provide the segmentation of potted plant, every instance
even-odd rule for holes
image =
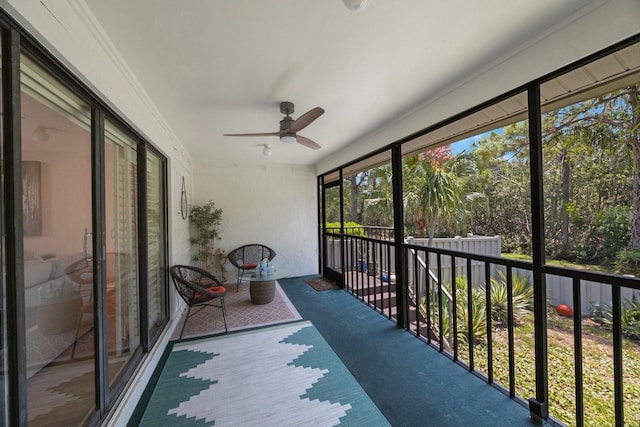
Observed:
[[[192,207],[189,217],[191,226],[197,235],[191,238],[191,243],[196,247],[196,252],[193,256],[193,260],[199,263],[200,268],[209,271],[216,261],[215,241],[220,239],[219,227],[221,222],[223,210],[220,208],[216,209],[214,202],[210,200],[205,205]]]

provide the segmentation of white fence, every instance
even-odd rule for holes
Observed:
[[[430,247],[449,250],[498,257],[501,255],[501,240],[499,236],[491,237],[484,236],[462,237],[458,236],[454,238],[434,238]],[[485,269],[484,262],[472,260],[471,267],[472,285],[475,286],[485,282]],[[450,283],[452,275],[452,257],[448,256],[440,256],[442,281]],[[461,258],[456,258],[455,267],[456,276],[467,276],[467,264],[465,259]],[[428,247],[429,238],[408,238],[407,242],[412,245]],[[430,254],[428,264],[432,272],[437,272],[437,254]],[[413,277],[413,255],[411,255],[409,261],[409,277]],[[495,275],[495,266],[491,265],[491,275]],[[421,261],[425,262],[424,256],[420,256]]]
[[[586,281],[582,280],[580,284],[581,296],[581,310],[583,315],[589,315],[592,304],[599,304],[603,309],[612,303],[612,285],[602,284],[598,282]],[[573,281],[571,278],[546,274],[545,279],[547,290],[547,295],[548,303],[554,306],[562,303],[574,308],[573,297]],[[635,300],[640,299],[640,291],[622,287],[621,290],[621,296],[623,303],[627,300]],[[515,268],[513,273],[527,274],[531,277],[531,272],[524,272]]]
[[[328,240],[327,242],[326,265],[330,268],[336,271],[341,271],[342,267],[341,256],[341,249],[342,239],[336,239],[334,240]],[[350,250],[350,242],[347,242],[349,246],[346,250]]]
[[[458,236],[454,238],[434,238],[430,247],[455,251],[499,257],[501,253],[501,240],[499,236],[491,237],[483,236],[462,237]],[[425,277],[426,272],[419,266],[427,265],[423,253],[418,252],[418,271],[416,276],[415,269],[415,255],[412,250],[409,256],[408,263],[408,283],[411,290],[419,295],[425,295],[427,281]],[[480,261],[471,260],[471,269],[472,285],[477,286],[485,282],[485,263]],[[452,256],[440,256],[441,282],[451,282],[452,276]],[[455,266],[455,273],[457,277],[467,277],[467,264],[465,259],[456,257]],[[412,245],[427,247],[429,242],[428,238],[408,238],[407,242]],[[435,276],[438,267],[436,254],[429,254],[428,267]],[[495,276],[495,264],[490,267],[490,274]],[[416,291],[415,282],[420,285]]]
[[[391,245],[389,254],[386,253],[388,245],[374,242],[367,242],[368,248],[363,248],[365,252],[372,258],[367,261],[373,261],[375,252],[375,270],[378,274],[381,270],[384,272],[395,272],[395,247]],[[341,271],[342,267],[340,248],[343,240],[337,239],[327,241],[327,266],[337,271]],[[348,260],[353,260],[354,265],[350,267],[361,269],[357,265],[358,257],[356,251],[352,252],[352,239],[347,239],[345,246],[345,251]],[[369,262],[366,268],[370,272],[374,271]],[[387,254],[389,259],[387,261]]]
[[[473,236],[469,237],[441,238],[433,238],[432,247],[501,258],[501,241],[500,236],[489,237],[485,236]],[[584,316],[588,314],[592,304],[598,304],[603,308],[611,303],[611,286],[592,281],[581,281],[581,305]],[[553,305],[566,304],[573,307],[573,290],[571,278],[547,274],[545,278],[546,282],[548,302]],[[424,270],[420,266],[416,277],[414,270],[415,261],[414,254],[410,253],[408,261],[408,273],[407,280],[410,288],[415,291],[415,281],[420,284],[418,292],[424,296],[426,279]],[[337,271],[341,270],[340,248],[341,240],[330,240],[328,244],[327,262],[329,266]],[[477,286],[486,282],[484,262],[471,260],[472,285]],[[452,264],[450,256],[441,256],[441,277],[443,282],[451,282],[451,268]],[[419,256],[418,265],[428,265],[432,272],[437,274],[437,255],[430,254],[428,264],[423,255]],[[633,290],[628,288],[621,288],[622,301],[640,299],[640,291]],[[467,262],[462,258],[456,258],[456,276],[467,277]],[[395,248],[391,246],[391,253],[390,266],[382,265],[383,271],[395,272]],[[412,245],[427,247],[428,238],[408,238],[407,242]],[[498,278],[497,269],[505,271],[505,267],[492,264],[490,268],[491,277]],[[513,269],[513,274],[531,278],[531,271],[517,269]],[[351,251],[351,241],[347,241],[346,251]],[[374,244],[371,249],[378,246]]]

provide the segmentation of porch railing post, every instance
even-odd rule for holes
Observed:
[[[398,326],[406,329],[409,327],[408,312],[408,294],[406,273],[408,268],[406,261],[406,254],[403,246],[404,230],[403,196],[402,179],[402,151],[400,143],[392,147],[393,200],[394,212],[394,243],[395,247],[396,283],[397,311],[396,316]]]
[[[548,419],[548,375],[547,342],[546,291],[545,275],[543,269],[545,261],[544,246],[544,207],[542,157],[542,140],[540,94],[540,86],[536,82],[528,86],[530,157],[532,232],[532,271],[534,290],[535,363],[536,397],[529,399],[529,407],[532,417],[542,419]]]

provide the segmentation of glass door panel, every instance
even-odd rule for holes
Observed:
[[[26,346],[28,422],[30,426],[49,425],[53,419],[61,425],[79,425],[95,410],[94,335],[95,328],[93,323],[92,211],[90,108],[70,91],[23,54],[21,61],[22,155],[23,228]]]
[[[167,318],[166,298],[167,280],[168,276],[166,266],[165,241],[164,237],[165,233],[164,186],[164,163],[160,157],[154,153],[148,151],[147,156],[147,234],[148,256],[148,286],[147,291],[149,314],[149,333],[151,337],[155,336],[159,331]]]
[[[342,275],[342,245],[340,225],[340,213],[341,209],[340,190],[340,186],[334,182],[322,188],[323,203],[322,205],[325,221],[322,228],[324,231],[322,236],[323,242],[323,273],[329,278],[342,284],[341,274]]]
[[[107,276],[106,291],[107,321],[108,374],[110,386],[117,379],[121,370],[126,364],[140,344],[138,276],[137,205],[138,192],[137,183],[137,158],[136,143],[133,139],[108,122],[105,125],[105,167]]]

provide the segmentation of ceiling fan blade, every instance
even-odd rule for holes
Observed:
[[[297,135],[297,142],[300,144],[312,149],[317,150],[321,148],[321,146],[312,140],[303,136],[299,135]]]
[[[280,132],[271,132],[269,133],[254,133],[234,134],[224,134],[224,136],[240,136],[245,137],[264,136],[275,136],[280,135]]]
[[[321,107],[315,107],[304,114],[294,121],[289,127],[289,131],[292,133],[296,133],[308,126],[325,112]]]

